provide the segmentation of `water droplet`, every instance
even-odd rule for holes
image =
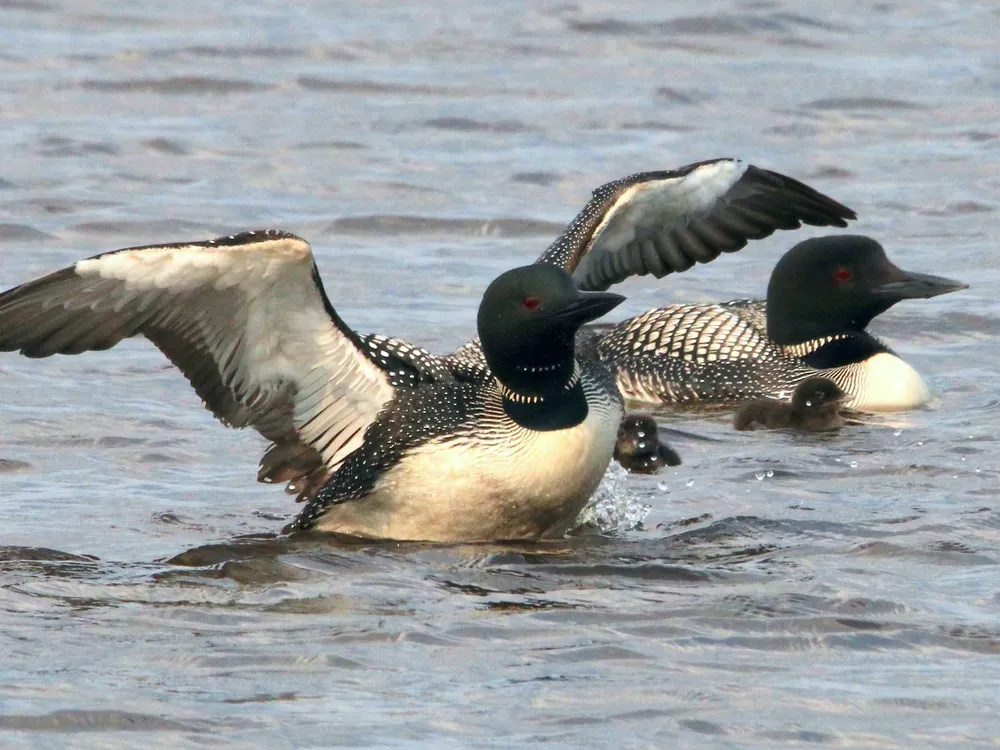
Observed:
[[[858,463],[859,462],[851,460],[853,461],[850,461],[849,466],[852,468],[856,468],[858,467]]]
[[[657,486],[658,490],[662,492],[667,492],[668,490],[668,485],[666,481],[660,481]]]
[[[694,483],[694,479],[693,478],[687,480],[686,485],[688,487],[692,487]]]
[[[773,478],[774,474],[774,471],[770,469],[769,468],[766,472],[766,477],[769,478]]]
[[[765,477],[766,476],[766,472],[762,470],[757,470],[754,475],[755,477],[758,481],[762,481]]]
[[[894,436],[899,436],[902,434],[902,430],[901,428],[897,428],[894,432]]]
[[[577,521],[577,525],[595,527],[603,531],[615,532],[639,529],[650,509],[649,505],[631,498],[626,488],[628,472],[618,465],[612,464],[590,502],[581,513]]]
[[[923,446],[924,442],[925,441],[918,441],[917,444],[919,446]]]

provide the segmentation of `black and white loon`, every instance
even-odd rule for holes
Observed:
[[[532,269],[500,277],[484,297],[472,356],[436,357],[399,339],[355,333],[342,322],[324,293],[308,243],[292,234],[270,230],[200,242],[128,248],[91,258],[0,295],[0,349],[37,357],[110,348],[124,338],[144,334],[182,371],[210,410],[229,427],[253,427],[272,443],[260,463],[259,481],[283,482],[307,504],[290,529],[316,529],[368,536],[429,540],[528,538],[562,533],[592,491],[612,454],[621,413],[620,398],[606,369],[594,361],[575,360],[572,332],[622,299],[616,295],[588,296],[632,274],[666,275],[741,248],[748,240],[802,225],[843,226],[854,212],[793,179],[728,158],[668,171],[636,174],[604,185]],[[574,272],[575,287],[564,271]]]
[[[927,298],[967,288],[964,283],[945,278],[904,271],[890,262],[879,242],[864,236],[841,235],[810,239],[796,245],[781,258],[771,274],[766,300],[746,299],[716,304],[684,304],[655,309],[611,327],[593,343],[597,356],[613,370],[626,400],[647,403],[696,402],[736,402],[760,397],[788,399],[797,383],[816,374],[830,379],[849,395],[848,407],[862,411],[890,411],[916,407],[929,400],[929,390],[917,372],[866,329],[871,320],[903,299]]]
[[[566,271],[536,264],[504,273],[489,286],[479,308],[478,327],[488,368],[459,378],[424,352],[377,336],[362,339],[341,321],[323,290],[308,242],[290,234],[269,229],[203,242],[130,248],[100,255],[0,294],[0,349],[36,357],[106,349],[127,337],[143,334],[180,368],[214,415],[232,427],[252,426],[274,443],[263,459],[260,479],[295,482],[309,501],[289,530],[312,529],[379,538],[444,541],[537,538],[565,533],[596,488],[612,456],[622,412],[622,400],[608,371],[598,363],[574,358],[574,339],[579,326],[604,314],[625,299],[613,293],[579,291]]]

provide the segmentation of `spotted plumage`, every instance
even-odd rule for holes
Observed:
[[[581,369],[574,358],[574,337],[578,327],[622,302],[620,295],[580,291],[565,270],[538,264],[501,274],[485,292],[477,322],[485,365],[458,378],[441,359],[400,340],[378,335],[359,336],[342,321],[326,295],[307,242],[287,232],[265,230],[200,242],[136,247],[99,255],[0,294],[0,349],[37,357],[109,348],[125,338],[143,334],[182,370],[208,408],[229,427],[253,427],[272,443],[262,459],[258,480],[284,483],[307,504],[292,529],[316,528],[366,536],[445,541],[530,538],[561,532],[589,498],[612,457],[622,399],[605,369],[592,363]]]
[[[871,319],[902,299],[933,296],[964,288],[964,283],[900,270],[887,259],[880,245],[867,237],[837,236],[807,240],[789,251],[776,266],[769,285],[767,301],[747,299],[715,304],[674,305],[655,309],[603,330],[594,348],[598,358],[612,369],[624,397],[643,403],[736,402],[759,398],[788,399],[797,383],[816,374],[830,379],[847,394],[852,409],[875,411],[909,408],[925,403],[930,393],[918,374],[885,344],[865,330]]]
[[[389,538],[471,539],[547,537],[562,535],[570,527],[601,479],[614,446],[614,436],[623,414],[621,402],[608,371],[594,362],[584,362],[571,388],[589,407],[581,423],[557,431],[533,430],[511,418],[511,392],[485,371],[480,378],[448,387],[437,385],[400,394],[393,409],[385,411],[372,425],[366,443],[306,506],[287,531],[310,529]],[[414,488],[406,494],[392,491],[400,481]],[[446,491],[450,477],[464,488],[459,492]],[[544,399],[514,402],[542,409]],[[532,512],[525,512],[525,496],[532,497]],[[431,506],[443,509],[432,517],[424,511]]]
[[[452,353],[442,358],[449,370],[462,378],[472,378],[476,376],[488,367],[482,349],[480,339],[476,337]]]
[[[813,370],[800,364],[768,341],[765,331],[758,328],[756,312],[763,302],[758,300],[735,300],[721,305],[675,305],[652,310],[606,329],[596,345],[595,355],[612,369],[624,398],[632,401],[650,403],[686,403],[702,401],[735,401],[766,396],[785,398],[797,380],[808,376]]]
[[[392,387],[416,387],[422,383],[437,382],[449,382],[455,380],[455,375],[438,356],[432,354],[403,340],[378,334],[367,334],[360,337],[367,354],[386,372]]]

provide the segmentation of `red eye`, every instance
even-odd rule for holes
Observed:
[[[853,275],[850,269],[843,267],[839,267],[833,271],[833,278],[838,282],[846,282],[852,280]]]
[[[533,296],[528,296],[523,299],[522,303],[524,308],[528,310],[534,310],[540,305],[540,301],[537,297]]]

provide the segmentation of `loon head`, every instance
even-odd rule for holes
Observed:
[[[812,377],[801,381],[794,390],[792,396],[792,408],[798,412],[813,411],[837,411],[849,397],[844,391],[828,378]]]
[[[503,385],[518,395],[529,398],[542,398],[559,393],[573,384],[575,367],[574,354],[574,337],[580,326],[603,315],[626,299],[614,293],[580,291],[567,271],[553,265],[534,264],[505,272],[490,284],[480,305],[477,322],[484,355],[492,372]]]
[[[903,299],[927,298],[967,288],[967,284],[946,278],[902,270],[890,261],[879,243],[865,236],[839,235],[810,239],[796,245],[781,258],[772,272],[767,293],[767,327],[769,337],[778,344],[791,345],[837,334],[863,331],[872,319]]]

